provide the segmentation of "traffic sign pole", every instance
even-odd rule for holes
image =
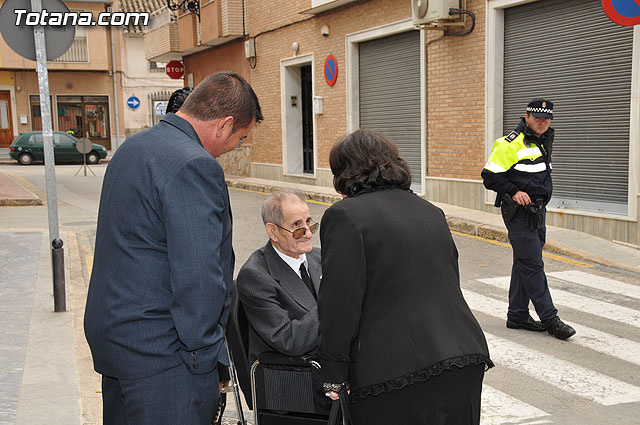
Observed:
[[[49,237],[52,247],[52,263],[54,294],[54,311],[59,312],[66,311],[64,271],[64,257],[62,247],[62,241],[59,237],[55,166],[53,147],[53,136],[48,74],[46,60],[45,32],[43,26],[35,26],[34,33],[39,88],[44,150],[45,170],[49,229]],[[39,14],[42,9],[42,0],[31,0],[31,11]]]

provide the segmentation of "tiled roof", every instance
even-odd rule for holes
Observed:
[[[167,0],[119,0],[117,10],[121,12],[148,12],[152,15],[157,14],[167,7]],[[124,33],[143,34],[143,25],[134,25],[131,23],[124,27]]]

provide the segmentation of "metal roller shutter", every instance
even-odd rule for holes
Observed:
[[[505,10],[504,89],[504,135],[511,131],[525,111],[526,104],[534,97],[544,97],[554,101],[554,118],[552,125],[556,131],[552,160],[553,166],[554,197],[550,206],[565,206],[576,209],[626,214],[628,199],[629,137],[633,28],[617,26],[604,15],[600,0],[543,0]]]
[[[364,42],[359,45],[359,102],[360,128],[378,130],[391,139],[397,146],[401,155],[410,165],[414,190],[420,190],[421,178],[420,174],[421,170],[420,81],[420,31],[409,31],[400,34]]]

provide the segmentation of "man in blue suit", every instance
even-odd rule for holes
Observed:
[[[218,396],[217,359],[224,351],[224,336],[234,268],[230,203],[222,169],[215,157],[235,148],[255,124],[263,119],[258,99],[250,86],[239,74],[217,73],[209,76],[198,85],[176,114],[168,114],[155,127],[128,138],[114,155],[105,174],[99,211],[94,262],[87,300],[84,328],[92,352],[95,370],[102,374],[103,423],[111,425],[195,425],[209,423],[215,412]]]

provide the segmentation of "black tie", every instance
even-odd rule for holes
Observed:
[[[303,281],[311,292],[313,294],[314,298],[317,298],[315,292],[311,279],[304,265],[304,263],[302,263],[300,267],[300,271],[301,277]]]

